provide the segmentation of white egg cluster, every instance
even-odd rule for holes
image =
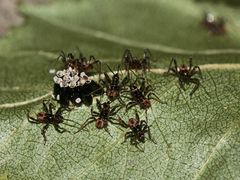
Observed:
[[[60,85],[60,87],[67,87],[74,88],[79,86],[83,86],[86,83],[90,83],[91,81],[91,79],[83,72],[79,73],[76,69],[70,67],[67,69],[65,69],[61,71],[57,71],[56,74],[53,79],[55,83]]]

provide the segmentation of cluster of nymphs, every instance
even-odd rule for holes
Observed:
[[[104,129],[107,133],[111,135],[108,129],[109,123],[122,129],[127,129],[124,141],[130,140],[130,144],[135,146],[140,149],[139,144],[144,142],[148,139],[155,143],[151,135],[150,128],[148,124],[147,111],[152,105],[152,101],[161,102],[155,91],[153,85],[148,83],[147,74],[150,70],[150,62],[151,54],[147,48],[144,52],[143,57],[139,58],[133,56],[130,50],[126,50],[123,55],[122,62],[118,67],[117,71],[113,72],[107,64],[109,72],[102,72],[102,64],[100,60],[97,60],[92,56],[88,59],[81,54],[79,58],[70,53],[66,55],[63,51],[58,59],[63,62],[63,69],[57,71],[53,79],[54,80],[53,99],[58,103],[53,103],[53,100],[47,100],[43,101],[43,111],[36,114],[36,118],[32,117],[28,114],[28,118],[29,122],[37,124],[44,124],[41,133],[44,138],[44,144],[47,140],[46,135],[47,128],[52,125],[58,133],[71,132],[67,127],[77,129],[73,133],[78,133],[87,128],[90,124],[95,123],[96,129]],[[202,75],[199,66],[192,66],[191,58],[189,66],[183,65],[178,66],[176,60],[172,58],[167,74],[173,75],[177,77],[181,88],[185,90],[184,85],[191,83],[196,84],[190,95],[191,96],[198,89],[200,81],[196,78],[191,77],[198,73]],[[71,113],[75,107],[80,107],[83,105],[90,107],[89,117],[85,122],[81,123],[75,120],[64,118],[64,112]],[[119,111],[124,109],[124,113],[134,111],[135,115],[127,120],[121,117]],[[145,118],[140,119],[139,112],[141,111],[145,113]],[[98,76],[94,77],[89,75],[94,72]],[[95,98],[96,103],[92,103]]]

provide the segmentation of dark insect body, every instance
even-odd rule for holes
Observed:
[[[78,59],[76,58],[75,57],[72,53],[68,53],[67,56],[62,50],[58,58],[58,60],[61,60],[64,64],[64,68],[66,69],[70,67],[76,69],[77,69],[78,65]]]
[[[62,60],[66,68],[57,72],[53,79],[55,83],[53,93],[54,99],[63,107],[69,107],[70,103],[76,106],[80,106],[83,104],[90,106],[93,100],[93,96],[97,96],[103,94],[104,90],[101,85],[96,82],[88,77],[85,72],[92,70],[94,64],[99,63],[101,64],[99,60],[95,60],[94,56],[90,56],[89,62],[81,53],[79,58],[75,58],[72,53],[66,54],[62,51],[58,59]]]
[[[81,52],[79,58],[75,58],[75,57],[72,53],[68,53],[67,55],[62,51],[58,59],[62,60],[62,61],[64,64],[66,69],[70,67],[76,69],[80,72],[88,72],[93,70],[95,64],[98,64],[100,68],[99,72],[101,72],[101,61],[96,59],[95,57],[91,55],[88,60],[86,57],[85,58]]]
[[[60,126],[60,124],[64,124],[64,125],[76,128],[79,128],[75,125],[77,124],[77,125],[79,124],[69,119],[65,119],[63,116],[63,112],[67,110],[67,109],[61,107],[57,109],[57,110],[54,114],[53,110],[55,110],[55,106],[51,103],[44,101],[43,104],[43,111],[36,114],[36,118],[31,117],[28,112],[28,115],[27,113],[28,120],[30,123],[37,124],[44,124],[46,125],[42,128],[41,133],[44,139],[44,144],[45,144],[47,140],[46,136],[46,132],[50,125],[53,125],[54,128],[58,133],[71,132]],[[65,122],[66,121],[75,123],[73,125]]]
[[[75,106],[79,107],[80,106],[83,104],[87,106],[88,106],[92,105],[93,99],[94,96],[98,96],[103,94],[104,92],[103,87],[94,81],[92,79],[91,82],[87,84],[87,83],[82,86],[78,86],[74,88],[66,87],[60,87],[60,85],[55,83],[54,85],[54,89],[53,94],[55,100],[63,107],[68,107],[70,104],[71,103]]]
[[[209,13],[205,13],[204,16],[204,17],[201,24],[208,29],[209,33],[215,35],[222,35],[226,33],[226,27],[225,29],[226,24],[224,18],[220,18],[216,19],[213,15]]]
[[[96,58],[95,57],[91,55],[89,58],[89,60],[80,53],[80,71],[87,72],[92,71],[94,69],[94,65],[97,64],[98,64],[100,69],[99,68],[99,72],[101,72],[101,62],[100,60],[96,60]]]
[[[202,78],[202,76],[201,71],[199,66],[193,66],[192,64],[192,60],[190,57],[189,62],[189,66],[187,66],[183,64],[179,66],[177,64],[176,60],[174,59],[171,60],[167,74],[169,74],[178,77],[178,81],[181,89],[182,88],[184,91],[186,90],[184,86],[186,84],[191,84],[189,83],[195,84],[195,86],[191,92],[190,95],[191,97],[198,88],[199,88],[200,84],[200,80],[197,78],[193,78],[193,76],[197,74]],[[174,63],[173,67],[172,64],[172,63]]]
[[[147,70],[150,71],[150,64],[151,54],[149,50],[150,49],[146,49],[145,48],[143,57],[141,58],[134,57],[129,49],[126,49],[123,55],[122,62],[126,71],[129,72],[129,70],[141,70],[145,73]]]
[[[151,135],[150,128],[145,120],[140,120],[138,113],[136,113],[135,118],[131,118],[129,119],[127,124],[121,119],[119,119],[119,124],[126,128],[130,128],[130,131],[128,132],[126,132],[124,142],[126,142],[128,138],[129,140],[130,138],[130,144],[135,146],[139,149],[141,150],[138,145],[141,143],[145,143],[146,139],[146,135],[145,134],[147,133],[149,140],[156,144],[156,142],[152,139]]]
[[[105,79],[101,79],[100,81],[101,81],[104,87],[106,87],[106,94],[108,98],[110,101],[114,101],[114,100],[118,99],[120,103],[125,104],[122,99],[120,94],[121,94],[122,91],[125,90],[125,87],[129,81],[129,76],[125,76],[121,81],[119,74],[119,68],[116,74],[109,68],[113,75],[110,79],[109,75],[106,72],[104,73]]]
[[[90,117],[85,121],[81,127],[78,132],[83,129],[90,124],[94,122],[97,129],[103,129],[108,133],[110,134],[107,127],[109,122],[113,124],[118,124],[118,123],[114,121],[118,120],[114,117],[118,112],[121,108],[121,106],[117,105],[111,107],[111,105],[110,101],[108,101],[103,103],[102,104],[98,98],[97,101],[97,105],[98,111],[94,111],[92,107],[91,112],[91,117]]]
[[[127,98],[131,101],[127,103],[126,109],[127,111],[133,107],[135,106],[139,106],[140,108],[141,109],[146,110],[150,108],[151,106],[151,100],[155,100],[159,102],[161,102],[157,95],[155,94],[154,89],[151,85],[147,85],[146,87],[146,80],[143,78],[137,78],[135,82],[131,84],[130,85],[130,97]],[[142,80],[140,87],[137,86],[137,82],[139,79]]]

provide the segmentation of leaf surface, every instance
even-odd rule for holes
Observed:
[[[59,0],[46,5],[37,6],[23,5],[20,9],[27,19],[27,23],[23,26],[13,30],[0,40],[0,137],[0,179],[152,179],[239,179],[240,169],[240,120],[239,113],[240,87],[239,42],[240,38],[238,25],[239,8],[234,9],[221,4],[215,5],[188,0],[178,1],[153,0],[113,1],[99,1],[95,0],[67,1]],[[48,143],[44,146],[41,134],[42,125],[36,126],[27,122],[26,114],[28,109],[34,114],[40,110],[42,99],[50,97],[52,89],[52,76],[48,70],[61,67],[56,59],[60,51],[73,51],[78,47],[87,56],[92,54],[115,69],[120,61],[122,54],[126,48],[131,48],[134,54],[141,56],[143,48],[151,48],[153,56],[152,67],[157,69],[148,75],[157,88],[157,93],[160,99],[168,103],[164,104],[154,102],[148,114],[152,135],[157,144],[148,141],[142,145],[144,152],[139,152],[135,147],[123,142],[125,132],[111,125],[109,129],[112,137],[105,132],[96,129],[92,123],[89,127],[89,132],[84,131],[75,135],[65,133],[60,135],[51,127],[47,132]],[[191,56],[194,60],[194,64],[199,64],[203,72],[203,77],[200,88],[190,100],[189,95],[193,86],[189,86],[185,92],[179,89],[177,78],[163,76],[162,72],[167,69],[170,60],[173,56],[181,63],[186,61]],[[229,18],[227,25],[228,34],[221,37],[212,37],[200,25],[202,14],[205,9],[211,10],[218,14],[223,14]],[[82,124],[89,116],[89,107],[80,107],[70,114],[70,118]],[[126,114],[122,111],[118,115],[127,119],[134,115],[134,111]],[[140,118],[145,118],[143,113]]]

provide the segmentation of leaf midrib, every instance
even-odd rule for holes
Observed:
[[[37,97],[36,98],[24,101],[12,103],[0,104],[0,109],[10,108],[14,108],[22,106],[25,106],[36,102],[41,101],[41,100],[51,96],[52,94],[52,92],[48,92],[47,94]],[[203,64],[205,65],[200,65],[201,70],[214,70],[218,69],[223,70],[236,69],[240,69],[240,64]],[[153,73],[160,74],[162,74],[167,71],[167,69],[163,69],[159,68],[157,69],[153,69],[149,70]]]

